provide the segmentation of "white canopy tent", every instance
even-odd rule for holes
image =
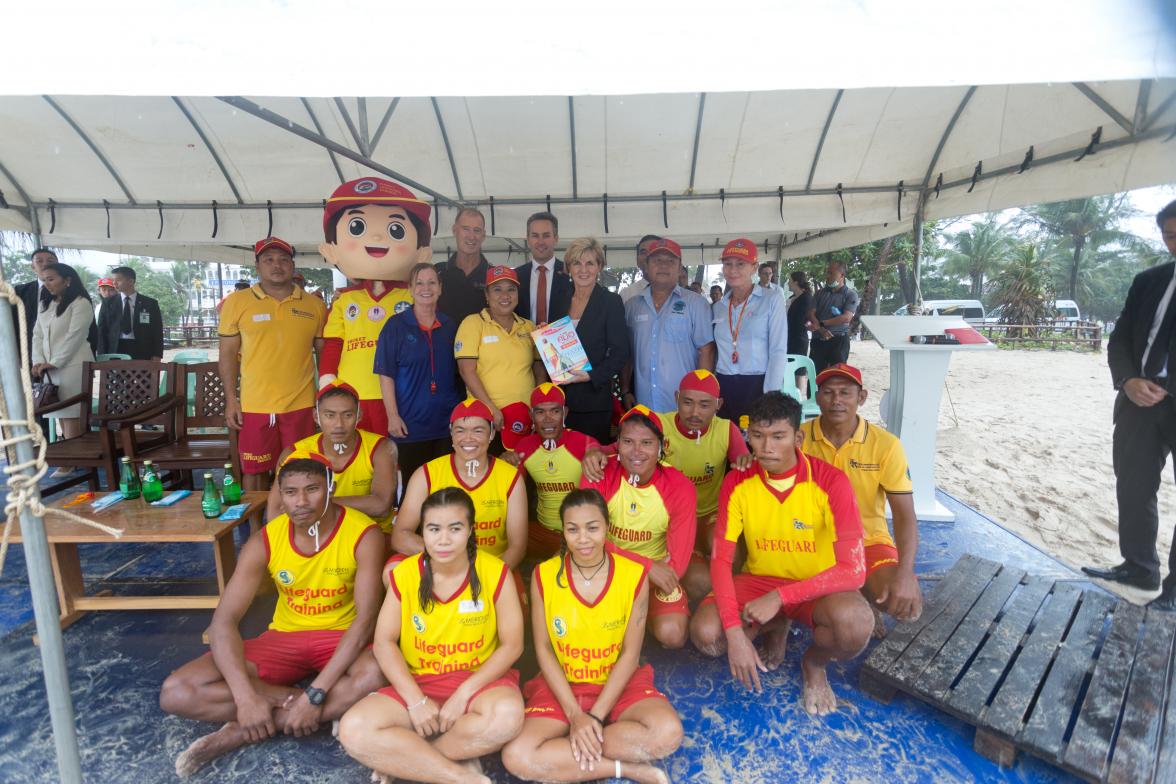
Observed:
[[[118,36],[110,57],[61,77],[33,73],[0,82],[0,228],[32,232],[51,245],[213,261],[247,262],[252,242],[272,231],[317,260],[322,201],[342,180],[382,172],[436,201],[434,252],[445,252],[457,205],[479,206],[488,218],[487,253],[499,261],[521,262],[526,215],[548,207],[559,216],[561,237],[596,236],[609,247],[611,265],[632,264],[634,239],[652,231],[680,240],[689,264],[716,261],[717,246],[732,236],[748,236],[782,259],[811,254],[908,231],[923,202],[929,219],[1176,182],[1176,46],[1161,3],[1133,1],[1022,8],[1002,21],[999,8],[953,10],[945,26],[943,3],[829,3],[818,9],[737,1],[723,18],[703,19],[698,9],[663,18],[658,34],[652,9],[631,9],[611,21],[608,44],[588,45],[600,17],[573,22],[585,27],[584,44],[564,54],[551,33],[521,32],[525,43],[486,50],[487,9],[469,9],[470,23],[442,28],[456,39],[452,54],[439,55],[435,40],[397,41],[396,60],[427,64],[415,69],[388,67],[388,46],[351,45],[345,69],[314,31],[322,15],[303,3],[283,4],[266,37],[266,49],[287,40],[299,54],[296,75],[257,67],[256,28],[228,26],[214,13],[197,18],[171,2],[137,10],[162,24],[143,42],[103,14],[90,34]],[[707,40],[731,41],[740,66],[699,70],[697,58],[676,56],[655,41],[683,35],[689,20],[709,26]],[[794,33],[778,46],[753,44],[747,30],[835,30],[834,38]],[[558,81],[518,60],[528,47],[560,65]],[[918,57],[887,52],[887,41],[911,39],[937,42]],[[527,1],[518,17],[560,19],[560,13]],[[392,13],[365,1],[352,4],[358,18]],[[217,34],[196,46],[188,24],[215,27]],[[247,17],[279,6],[260,2],[243,10]],[[299,97],[343,92],[385,97]],[[61,56],[74,61],[67,39]],[[550,94],[564,84],[582,89]]]

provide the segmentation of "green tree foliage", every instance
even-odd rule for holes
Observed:
[[[970,283],[969,295],[973,299],[981,299],[986,279],[997,273],[1009,257],[1013,249],[1013,239],[1002,224],[998,223],[994,216],[990,214],[982,220],[948,238],[948,246],[943,255],[944,261],[942,272],[949,276],[968,279]],[[924,300],[930,298],[924,292]]]
[[[133,257],[121,260],[120,265],[130,267],[136,271],[136,290],[158,301],[165,326],[179,325],[188,306],[186,292],[173,276],[172,271],[160,271],[150,267],[145,258]],[[91,284],[90,290],[95,290]]]
[[[994,304],[1002,308],[1001,323],[1029,325],[1051,320],[1055,315],[1053,303],[1054,297],[1051,265],[1048,256],[1042,253],[1036,244],[1026,243],[1017,247],[1004,267],[996,274],[991,283]]]

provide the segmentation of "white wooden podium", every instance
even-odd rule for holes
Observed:
[[[862,321],[877,341],[890,355],[890,388],[882,415],[888,430],[900,438],[910,466],[915,512],[919,521],[954,521],[956,515],[935,499],[936,484],[934,476],[937,428],[941,397],[952,351],[995,350],[993,343],[951,345],[910,343],[911,335],[939,335],[949,328],[963,328],[971,326],[960,317],[936,316],[863,316]]]

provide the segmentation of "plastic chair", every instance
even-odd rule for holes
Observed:
[[[178,365],[191,365],[207,363],[209,360],[207,352],[197,350],[179,351],[171,361]],[[195,416],[196,378],[196,374],[188,374],[186,391],[187,409],[186,413],[190,417]]]
[[[795,374],[801,370],[806,370],[810,391],[815,389],[815,380],[816,376],[815,365],[808,356],[788,354],[787,359],[787,366],[782,386],[781,392],[793,398],[802,404],[802,416],[805,420],[817,417],[821,412],[815,400],[811,397],[804,399],[796,383]]]

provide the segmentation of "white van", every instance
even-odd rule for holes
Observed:
[[[1081,316],[1079,308],[1076,302],[1072,300],[1055,300],[1054,305],[1057,315],[1054,322],[1065,322],[1069,323],[1081,321]]]
[[[967,321],[973,323],[983,323],[985,319],[985,310],[980,300],[924,300],[923,305],[922,315],[955,316],[961,316]],[[895,311],[894,315],[907,315],[909,306],[905,305]]]

